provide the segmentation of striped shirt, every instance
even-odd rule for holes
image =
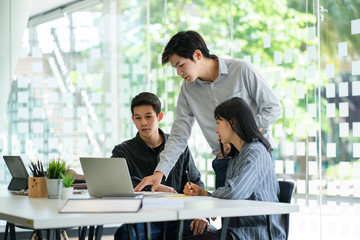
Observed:
[[[198,78],[193,83],[183,81],[177,103],[176,112],[176,117],[171,130],[171,134],[165,146],[164,150],[160,155],[160,161],[155,171],[161,171],[167,177],[178,158],[184,151],[191,133],[191,129],[195,119],[199,125],[204,136],[207,142],[210,145],[213,155],[220,150],[219,144],[216,140],[218,136],[215,132],[216,126],[216,121],[214,117],[214,109],[221,103],[234,97],[239,97],[244,99],[250,107],[258,127],[264,129],[263,134],[274,149],[277,143],[271,138],[271,125],[282,115],[282,107],[278,98],[270,86],[251,64],[241,60],[235,59],[226,59],[218,57],[220,75],[212,82],[205,82]]]
[[[278,202],[279,186],[270,156],[261,142],[256,141],[249,143],[244,143],[240,152],[231,159],[229,163],[224,187],[220,187],[211,194],[214,197],[225,199],[241,199],[271,202]],[[258,216],[236,217],[230,219],[228,231],[233,239],[250,240],[254,240],[259,239],[264,240],[268,239],[268,235],[266,221],[266,216]],[[279,240],[285,239],[285,232],[283,223],[281,221],[281,215],[274,215],[271,217],[273,229],[272,237]]]

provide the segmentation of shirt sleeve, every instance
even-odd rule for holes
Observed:
[[[187,146],[187,142],[190,136],[192,127],[194,122],[194,116],[184,95],[185,87],[183,83],[178,99],[176,110],[176,117],[171,129],[171,134],[168,139],[163,150],[160,155],[160,160],[155,170],[155,171],[160,171],[167,177],[179,157],[184,151]]]
[[[242,71],[242,77],[245,82],[245,86],[249,94],[252,99],[256,104],[258,108],[258,114],[254,117],[258,127],[261,128],[268,129],[282,114],[282,106],[280,101],[271,87],[266,81],[258,72],[252,65],[246,64]]]
[[[259,153],[250,149],[242,155],[241,159],[237,158],[230,160],[235,161],[235,165],[232,169],[236,169],[233,175],[228,178],[228,175],[224,187],[221,187],[212,193],[213,198],[214,197],[226,199],[248,199],[253,193],[257,186],[259,182],[259,174],[260,170],[256,163],[256,159],[261,157]]]

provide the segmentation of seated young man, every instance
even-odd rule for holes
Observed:
[[[134,187],[146,176],[151,175],[155,169],[159,161],[159,157],[160,153],[163,149],[168,137],[158,126],[163,117],[160,100],[154,94],[147,92],[143,92],[134,97],[131,103],[132,119],[138,131],[135,137],[120,144],[115,147],[112,152],[112,157],[121,157],[126,159]],[[186,148],[171,171],[167,179],[163,179],[156,191],[169,192],[175,192],[182,193],[185,185],[187,181],[186,170],[188,170],[191,181],[204,188],[204,185],[200,177],[200,173],[196,167],[190,151],[188,147]],[[200,234],[205,231],[209,231],[209,224],[206,219],[194,219],[196,220],[184,222],[184,235]],[[116,232],[114,236],[115,240],[128,239],[128,234],[126,225],[122,225]],[[158,239],[161,235],[161,227],[163,223],[151,223],[152,239]],[[176,235],[177,222],[167,222],[167,234],[171,240],[171,235]],[[139,224],[141,239],[145,238],[145,229],[144,224]],[[134,226],[132,226],[133,230],[133,234],[135,233]]]

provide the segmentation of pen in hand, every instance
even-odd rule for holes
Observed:
[[[186,169],[185,173],[186,172],[187,177],[190,188],[191,190],[191,183],[188,171]]]

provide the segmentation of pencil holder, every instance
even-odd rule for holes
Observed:
[[[46,178],[44,177],[29,177],[28,180],[28,195],[29,197],[38,198],[44,198],[48,197],[46,182]]]

